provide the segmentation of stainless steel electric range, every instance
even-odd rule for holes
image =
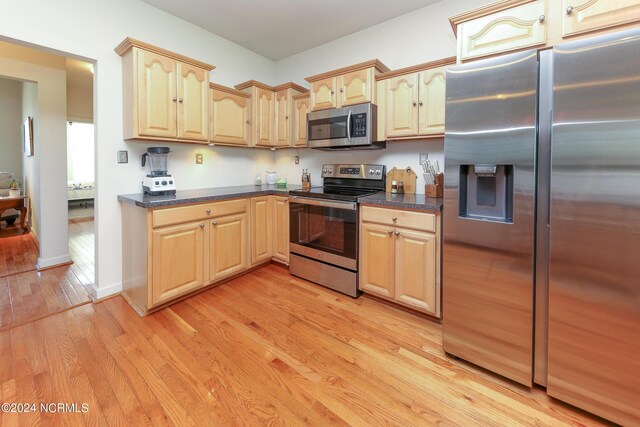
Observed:
[[[323,186],[304,190],[291,191],[289,196],[290,226],[290,273],[353,297],[358,297],[361,293],[358,288],[358,198],[365,195],[385,191],[385,165],[349,164],[324,164],[322,170]]]

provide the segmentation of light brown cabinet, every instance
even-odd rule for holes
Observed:
[[[250,203],[250,239],[251,265],[256,265],[271,259],[273,252],[272,235],[273,227],[273,207],[272,209],[273,200],[271,196],[263,196],[251,198]]]
[[[210,115],[209,119],[210,127],[210,142],[223,145],[242,146],[249,146],[250,140],[250,125],[251,95],[229,88],[220,85],[210,84]]]
[[[445,58],[445,59],[385,73],[378,76],[378,124],[378,136],[388,140],[399,139],[417,139],[443,137],[444,133],[445,91],[446,68],[455,63],[455,58]]]
[[[399,211],[391,209],[363,206],[361,210],[360,235],[359,281],[361,290],[440,318],[440,225],[439,215],[421,212]]]
[[[292,142],[294,147],[307,147],[307,113],[311,110],[309,109],[310,101],[310,97],[309,93],[293,95],[294,103],[294,112],[293,131]]]
[[[152,277],[150,306],[158,305],[195,290],[205,285],[204,279],[205,271],[204,263],[205,243],[208,231],[204,222],[200,221],[160,228],[152,232]]]
[[[307,90],[293,83],[287,83],[274,87],[252,80],[235,86],[236,89],[247,93],[251,95],[252,108],[251,126],[251,146],[267,148],[284,148],[292,146],[293,122],[294,109],[293,99],[294,95],[307,92]]]
[[[204,143],[208,141],[208,99],[209,71],[215,67],[139,41],[127,38],[115,49],[123,58],[123,85],[124,135],[125,139],[143,139],[194,142]]]
[[[310,110],[314,111],[345,106],[367,102],[375,102],[375,76],[390,70],[377,59],[305,78],[311,84],[310,97]]]
[[[209,282],[213,283],[223,279],[240,273],[246,270],[248,267],[247,213],[238,213],[238,214],[221,217],[210,220],[209,231]]]
[[[289,201],[288,197],[278,196],[273,196],[273,210],[274,216],[273,239],[273,259],[288,265],[289,261]]]
[[[566,37],[579,34],[591,32],[608,28],[619,25],[631,23],[640,21],[640,0],[562,0],[562,37]]]

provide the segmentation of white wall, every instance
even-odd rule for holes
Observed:
[[[22,134],[21,129],[22,91],[22,81],[0,78],[0,172],[12,172],[15,178],[22,180]]]
[[[303,78],[316,74],[372,59],[377,58],[392,70],[456,55],[456,40],[448,19],[452,15],[493,2],[486,0],[465,0],[449,1],[445,0],[298,54],[276,62],[276,76],[278,81],[293,81],[309,87]],[[418,174],[417,189],[418,193],[424,193],[424,184],[417,152],[428,152],[431,159],[438,160],[442,168],[444,164],[444,147],[442,139],[419,142],[395,142],[387,144],[388,149],[369,152],[354,152],[334,154],[307,149],[300,150],[300,165],[295,165],[292,159],[295,153],[288,151],[279,151],[276,155],[276,167],[280,176],[286,176],[289,182],[299,183],[302,169],[307,168],[314,173],[315,184],[320,182],[318,171],[323,163],[334,163],[350,161],[358,162],[362,161],[385,164],[389,170],[393,165],[400,168],[411,166]]]
[[[67,119],[70,121],[78,121],[92,123],[93,121],[93,90],[70,86],[67,86]]]
[[[97,184],[96,219],[97,284],[99,288],[96,293],[99,297],[121,290],[121,224],[118,194],[139,192],[141,179],[144,173],[139,162],[140,156],[149,144],[123,141],[122,108],[122,77],[121,58],[112,50],[126,37],[132,37],[217,66],[211,74],[212,81],[227,85],[233,85],[253,78],[269,84],[275,83],[275,64],[271,61],[217,36],[139,1],[131,0],[62,0],[58,1],[34,0],[26,8],[22,2],[5,2],[0,17],[0,37],[9,38],[76,55],[80,59],[96,61],[94,85],[96,95],[93,108],[97,134],[96,164]],[[253,168],[267,169],[253,163],[269,165],[273,161],[271,156],[259,151],[233,151],[221,148],[198,148],[192,145],[162,144],[170,146],[175,153],[170,160],[170,170],[175,176],[179,189],[239,184],[253,182]],[[117,164],[117,150],[129,150],[129,164]],[[199,150],[206,154],[205,165],[196,168],[193,155]],[[58,167],[65,174],[67,169]]]

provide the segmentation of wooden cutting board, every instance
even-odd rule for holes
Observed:
[[[404,185],[404,194],[415,194],[416,186],[417,174],[409,166],[403,169],[399,169],[394,167],[387,173],[386,178],[386,192],[391,192],[391,185],[392,181],[403,181]]]

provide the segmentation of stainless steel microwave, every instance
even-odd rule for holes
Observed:
[[[310,112],[307,116],[307,137],[308,147],[323,150],[375,149],[385,148],[385,142],[375,142],[377,133],[377,106],[371,103],[365,103],[344,107]]]

